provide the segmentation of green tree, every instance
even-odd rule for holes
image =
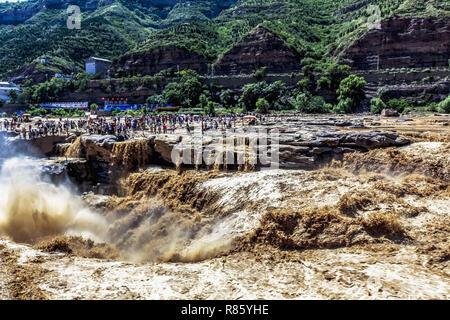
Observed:
[[[91,104],[90,107],[90,111],[93,112],[97,111],[99,109],[98,105],[94,103],[95,104]]]
[[[10,90],[8,95],[9,99],[9,102],[12,103],[16,103],[17,101],[18,95],[16,90]]]
[[[438,111],[444,113],[450,113],[450,96],[448,96],[445,100],[441,101],[438,105]]]
[[[383,109],[387,108],[386,104],[384,103],[382,99],[378,98],[372,98],[370,102],[370,110],[372,114],[379,114],[381,113]]]
[[[205,113],[209,115],[215,115],[216,113],[215,109],[216,103],[212,101],[208,101],[207,105],[205,109]]]
[[[164,103],[164,97],[161,95],[154,95],[147,97],[146,102],[148,104],[160,104]]]
[[[307,78],[306,78],[299,80],[297,83],[297,85],[301,91],[305,93],[309,92],[313,89],[313,85],[311,80]]]
[[[201,94],[199,99],[199,103],[197,105],[198,108],[202,108],[204,110],[205,114],[211,115],[215,115],[215,105],[217,104],[210,100],[210,98],[205,94]]]
[[[297,95],[294,104],[295,108],[301,112],[306,113],[312,114],[321,113],[328,113],[331,109],[331,105],[326,103],[323,97],[317,96],[310,96],[306,94],[302,93]]]
[[[317,88],[320,89],[327,89],[331,87],[331,80],[329,78],[325,77],[322,76],[317,82]]]
[[[239,102],[243,105],[246,110],[254,110],[256,107],[256,102],[257,102],[259,98],[264,97],[265,93],[265,90],[268,86],[268,84],[264,81],[261,82],[248,84],[244,86],[242,90],[241,97],[239,98]]]
[[[164,99],[166,103],[176,105],[181,105],[183,100],[185,100],[183,98],[181,84],[177,82],[171,82],[166,85],[166,86],[163,92]]]
[[[185,100],[181,103],[186,106],[192,105],[196,105],[199,101],[199,98],[202,93],[204,89],[204,86],[199,79],[200,78],[196,75],[194,76],[187,76],[182,78],[181,87],[181,93],[184,99]]]
[[[268,113],[269,109],[269,103],[266,99],[262,98],[259,98],[256,103],[256,111],[257,113],[264,114]]]
[[[277,81],[273,83],[269,84],[265,81],[260,81],[262,82],[253,83],[245,85],[242,90],[241,96],[239,99],[239,103],[243,106],[245,110],[254,110],[256,107],[256,103],[259,98],[263,98],[271,105],[277,105],[278,101],[282,96],[286,90],[286,85],[281,81]]]
[[[337,91],[338,97],[338,112],[341,112],[345,110],[345,113],[354,112],[359,106],[362,101],[365,97],[365,93],[364,89],[367,83],[363,78],[352,74],[346,78],[341,81],[339,88]]]
[[[224,107],[229,108],[235,107],[237,103],[237,100],[232,90],[228,89],[227,90],[223,90],[220,94],[220,101]]]
[[[389,108],[397,111],[400,113],[402,113],[405,109],[409,109],[411,107],[409,103],[404,99],[391,99],[390,101],[389,99],[388,106]]]
[[[350,74],[351,67],[347,65],[341,65],[334,63],[332,64],[331,64],[326,68],[325,73],[327,77],[330,81],[329,86],[330,89],[335,90],[338,88],[342,80],[348,77],[351,73]]]
[[[200,95],[202,94],[205,89],[204,85],[202,84],[198,75],[195,71],[191,70],[183,70],[176,74],[181,76],[180,81],[176,82],[171,82],[167,84],[163,92],[163,95],[166,103],[177,105],[180,105],[184,107],[191,107],[197,105],[199,102]]]
[[[354,111],[354,101],[350,98],[340,99],[337,105],[333,107],[332,111],[336,113],[340,113],[342,114],[346,113],[350,113]]]

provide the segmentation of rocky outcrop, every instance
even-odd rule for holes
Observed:
[[[366,34],[363,38],[355,42],[344,54],[344,61],[350,65],[355,69],[362,70],[376,69],[399,68],[415,68],[448,66],[448,62],[450,58],[450,18],[390,18],[381,22],[381,29],[373,29]]]
[[[0,135],[0,144],[3,150],[0,151],[0,156],[15,156],[23,154],[40,157],[41,156],[51,156],[57,154],[57,144],[66,142],[67,138],[66,136],[49,136],[41,137],[31,140],[27,140],[21,139],[18,133],[7,133],[2,132]]]
[[[48,79],[50,79],[55,75],[49,72],[48,77],[45,72],[37,68],[35,64],[30,64],[19,69],[8,73],[7,76],[8,81],[13,82],[19,84],[23,83],[26,79],[32,79],[34,83],[40,83],[44,82]]]
[[[315,169],[326,163],[330,162],[333,159],[340,159],[343,154],[351,152],[362,152],[379,148],[383,148],[393,146],[402,146],[410,143],[409,140],[393,132],[376,131],[364,132],[337,132],[327,130],[314,133],[309,132],[281,133],[280,137],[279,158],[279,168]]]
[[[9,24],[16,25],[24,22],[41,10],[42,9],[38,6],[34,7],[18,9],[11,9],[0,11],[0,24]]]
[[[211,61],[208,59],[196,53],[187,50],[187,49],[171,45],[158,47],[143,52],[131,53],[114,60],[110,70],[111,75],[127,76],[140,74],[143,75],[153,75],[163,70],[171,69],[176,72],[178,67],[180,70],[187,69],[191,69],[196,71],[201,74],[207,73]]]
[[[250,145],[251,137],[256,132],[246,128],[235,132],[234,145],[230,144],[230,140],[224,140],[222,136],[215,136],[206,131],[202,137],[175,135],[152,135],[120,142],[113,136],[83,136],[77,140],[81,151],[77,156],[93,163],[99,163],[100,167],[114,167],[114,170],[132,170],[143,165],[153,164],[192,167],[197,163],[201,167],[222,167],[222,162],[218,162],[220,158],[234,159],[225,166],[229,169],[256,168],[269,165],[266,161],[269,153],[273,150],[270,144],[265,145],[264,141],[269,141],[273,138],[270,133],[259,137],[266,138],[258,141],[256,145]],[[309,121],[286,122],[282,125],[269,123],[258,129],[265,129],[269,132],[274,129],[279,130],[279,168],[315,169],[329,162],[333,159],[341,159],[344,154],[350,152],[364,152],[375,149],[409,144],[410,141],[394,132],[384,131],[366,131],[342,132],[337,129],[338,126],[359,126],[358,122],[354,123],[346,123],[340,119],[336,119],[334,124],[330,118],[327,123],[318,118],[316,123]],[[194,159],[195,154],[194,150],[201,150],[202,160]],[[258,153],[248,153],[255,146]],[[126,161],[116,162],[117,158],[127,158]],[[135,164],[130,166],[120,165],[124,163]],[[145,142],[145,148],[141,147]]]
[[[450,80],[443,80],[435,83],[426,84],[422,83],[411,84],[403,85],[386,86],[382,86],[374,87],[378,89],[383,87],[383,99],[389,100],[394,99],[404,99],[413,104],[425,105],[430,102],[434,102],[438,103],[445,99],[449,95],[450,91]]]
[[[115,0],[91,0],[87,1],[79,0],[42,0],[31,6],[26,6],[17,8],[13,8],[5,10],[0,10],[0,24],[9,24],[16,25],[24,22],[31,18],[36,14],[42,10],[46,8],[53,9],[62,9],[67,7],[70,5],[76,5],[80,7],[80,9],[84,11],[89,10],[94,10],[100,7],[112,4]]]
[[[381,113],[381,116],[386,117],[399,117],[399,113],[395,110],[389,109],[383,109]]]
[[[267,67],[267,72],[274,73],[287,73],[300,70],[300,55],[294,50],[289,48],[284,41],[269,30],[261,26],[255,29],[221,57],[216,63],[213,70],[217,74],[225,74],[229,75],[242,74],[250,74],[263,67]]]

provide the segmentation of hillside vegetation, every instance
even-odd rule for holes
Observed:
[[[162,45],[175,44],[214,59],[225,52],[258,25],[264,25],[282,38],[287,44],[305,57],[329,59],[338,56],[340,52],[366,32],[368,19],[371,14],[367,9],[369,5],[379,5],[383,18],[390,16],[450,16],[450,1],[446,0],[325,0],[321,1],[311,0],[245,0],[241,1],[195,0],[188,1],[174,0],[93,0],[32,0],[22,3],[0,4],[0,77],[11,71],[33,63],[44,71],[59,72],[64,74],[77,73],[83,69],[84,60],[88,57],[94,55],[112,59],[131,51],[140,51]],[[82,16],[81,30],[69,30],[66,26],[67,15],[66,9],[70,3],[81,6]],[[49,57],[51,65],[39,65],[40,57]]]

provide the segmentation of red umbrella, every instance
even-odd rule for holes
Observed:
[[[245,116],[244,119],[256,119],[256,117],[254,116]]]

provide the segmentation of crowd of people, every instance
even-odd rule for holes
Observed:
[[[215,116],[191,115],[167,114],[159,115],[146,115],[134,117],[128,116],[99,117],[85,116],[81,118],[63,119],[61,116],[58,120],[46,117],[33,119],[29,122],[22,116],[14,116],[10,119],[4,118],[0,125],[0,130],[19,133],[21,138],[26,139],[33,139],[50,135],[68,135],[72,132],[106,135],[131,136],[138,132],[148,132],[152,134],[185,133],[191,134],[195,125],[201,126],[201,131],[214,130],[222,130],[234,128],[242,121],[242,117],[234,114]],[[260,123],[266,120],[264,115],[258,115]]]

